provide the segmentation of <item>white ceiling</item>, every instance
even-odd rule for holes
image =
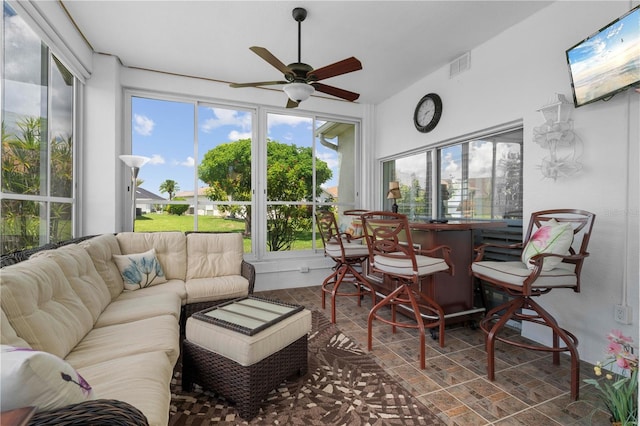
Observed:
[[[290,14],[294,7],[305,7],[309,13],[302,25],[302,60],[316,69],[354,55],[363,63],[363,70],[328,79],[324,83],[362,94],[358,102],[378,103],[548,5],[547,1],[220,1],[97,1],[61,0],[64,6],[94,51],[117,56],[123,65],[229,82],[245,82],[281,80],[282,74],[248,49],[251,45],[265,47],[285,64],[297,62],[298,25]],[[251,87],[235,90],[258,90]]]

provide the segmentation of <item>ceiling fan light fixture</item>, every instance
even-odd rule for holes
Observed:
[[[294,83],[287,84],[283,89],[289,98],[294,101],[299,103],[306,100],[315,92],[315,88],[311,84],[296,82],[292,82]]]

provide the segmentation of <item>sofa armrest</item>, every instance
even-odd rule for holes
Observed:
[[[91,424],[105,426],[148,426],[148,421],[142,412],[133,406],[125,402],[113,399],[97,399],[69,405],[60,408],[36,413],[29,422],[29,425],[48,426],[82,426]]]
[[[254,290],[255,280],[256,274],[254,265],[243,260],[241,266],[241,275],[249,281],[249,285],[248,292],[249,294],[253,294]]]

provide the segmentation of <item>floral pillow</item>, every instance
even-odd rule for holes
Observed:
[[[124,255],[113,255],[114,260],[123,278],[125,290],[132,291],[167,282],[166,278],[161,265],[156,255],[155,248],[143,253]]]
[[[67,362],[52,354],[25,348],[1,345],[1,406],[2,411],[29,406],[35,406],[39,412],[62,407],[94,398],[91,386]]]
[[[562,224],[553,219],[550,219],[545,225],[540,227],[533,235],[525,247],[522,253],[521,259],[529,269],[534,269],[534,264],[529,260],[534,256],[541,253],[550,253],[564,255],[568,254],[569,250],[573,241],[573,229],[570,223]],[[553,257],[544,259],[542,270],[549,271],[553,269],[562,262],[562,258]]]

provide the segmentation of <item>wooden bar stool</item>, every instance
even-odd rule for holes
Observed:
[[[357,303],[361,307],[361,299],[367,290],[372,296],[372,304],[375,304],[375,293],[369,283],[359,272],[363,261],[368,257],[368,248],[363,242],[363,237],[353,236],[349,234],[340,232],[336,220],[335,214],[330,211],[318,211],[315,216],[318,229],[323,241],[325,256],[331,257],[335,262],[332,273],[325,279],[321,287],[322,295],[322,308],[325,309],[326,294],[331,294],[331,322],[336,323],[335,300],[337,296],[350,296],[358,298]],[[345,282],[355,285],[356,291],[339,291],[340,285]]]
[[[560,352],[569,352],[571,357],[571,399],[576,400],[579,394],[579,357],[577,349],[578,339],[570,332],[560,327],[554,317],[534,300],[556,288],[568,288],[576,292],[580,292],[580,274],[584,260],[589,254],[587,250],[595,215],[587,211],[571,209],[559,209],[533,212],[524,242],[511,245],[484,244],[477,248],[477,256],[471,267],[474,276],[512,296],[511,300],[490,310],[480,324],[481,329],[487,334],[486,341],[488,379],[492,382],[495,378],[495,346],[496,340],[515,346],[530,350],[552,352],[552,364],[560,364]],[[552,334],[551,346],[524,343],[520,340],[500,335],[509,320],[526,321],[548,327]],[[521,261],[483,261],[484,251],[487,246],[515,248],[523,249]],[[563,346],[559,346],[562,339]]]
[[[425,328],[431,329],[437,327],[439,331],[439,344],[443,348],[445,340],[445,315],[442,307],[431,298],[420,292],[420,283],[423,278],[438,272],[447,272],[453,275],[453,266],[449,258],[450,250],[447,246],[440,246],[427,250],[416,250],[413,245],[407,217],[402,214],[380,211],[366,212],[361,216],[368,249],[371,271],[382,273],[395,283],[396,288],[373,307],[368,315],[368,349],[372,350],[372,324],[375,319],[391,325],[394,333],[397,327],[420,329],[420,368],[425,369]],[[396,318],[396,309],[397,305],[403,305],[413,311],[416,323],[399,322]],[[391,306],[391,320],[381,316],[377,313],[383,306]],[[425,320],[421,310],[429,312]],[[431,257],[437,252],[442,257]]]

